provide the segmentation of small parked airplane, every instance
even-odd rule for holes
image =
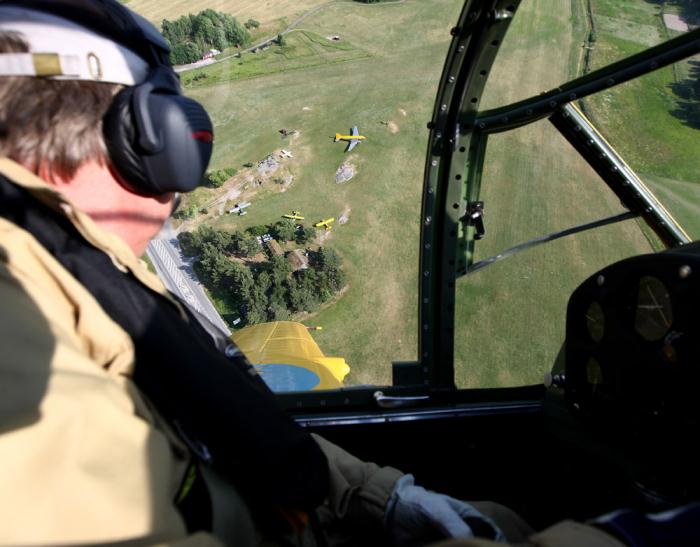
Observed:
[[[284,219],[285,218],[291,219],[294,220],[304,220],[304,216],[301,216],[301,212],[296,210],[292,210],[291,214],[286,214],[282,215]]]
[[[361,141],[366,139],[366,137],[359,134],[357,126],[354,126],[351,131],[351,135],[343,135],[337,132],[335,136],[334,142],[337,142],[341,140],[348,141],[348,145],[345,152],[349,152]]]
[[[332,230],[331,229],[331,225],[335,220],[335,218],[327,218],[329,219],[322,220],[313,225],[315,226],[313,227],[324,227],[326,231]]]
[[[281,157],[284,158],[293,158],[293,154],[290,151],[283,149],[280,154]]]

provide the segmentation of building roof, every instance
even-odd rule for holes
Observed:
[[[270,239],[270,240],[266,242],[270,250],[274,255],[278,256],[282,256],[284,255],[284,251],[283,250],[277,241],[273,239]]]
[[[294,271],[308,268],[308,257],[306,257],[301,249],[296,249],[287,254],[287,259],[290,263]]]

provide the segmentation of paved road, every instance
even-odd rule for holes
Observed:
[[[209,300],[189,262],[184,260],[179,244],[174,233],[160,233],[158,238],[151,241],[148,246],[147,253],[153,263],[160,278],[169,290],[178,296],[193,309],[208,318],[211,322],[229,336],[230,330]]]

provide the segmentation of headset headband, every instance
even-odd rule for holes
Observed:
[[[149,64],[130,49],[98,34],[63,18],[30,9],[0,4],[0,31],[18,32],[29,47],[29,53],[0,53],[0,76],[28,76],[75,80],[98,81],[132,86],[144,82],[149,72]]]
[[[197,102],[182,95],[179,80],[169,61],[169,45],[150,23],[115,0],[0,0],[0,30],[19,31],[30,44],[30,53],[0,54],[0,75],[14,75],[109,82],[124,84],[125,88],[115,95],[109,108],[102,118],[102,129],[111,164],[120,175],[120,182],[131,191],[143,195],[161,195],[170,192],[189,192],[198,185],[211,157],[213,142],[213,129],[211,121],[204,108]]]

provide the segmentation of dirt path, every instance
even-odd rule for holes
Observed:
[[[247,53],[269,45],[276,41],[279,35],[284,36],[297,28],[304,20],[325,8],[340,2],[342,0],[332,0],[314,7],[304,13],[287,27],[276,35],[266,38],[254,45],[239,51],[234,54],[218,59],[208,59],[189,64],[175,66],[174,70],[179,73],[182,73],[214,64],[231,59],[243,53]],[[372,4],[366,4],[358,3],[357,6],[375,7],[387,5],[404,3],[407,0],[393,0],[395,1]]]

